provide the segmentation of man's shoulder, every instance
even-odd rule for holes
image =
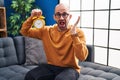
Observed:
[[[83,35],[84,35],[84,31],[79,27],[77,27],[77,30],[76,30],[78,34]]]
[[[77,31],[83,32],[83,31],[80,27],[76,27]]]

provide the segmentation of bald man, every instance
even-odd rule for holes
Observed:
[[[32,28],[33,18],[34,17],[38,17],[42,15],[42,11],[37,9],[33,9],[31,13],[31,16],[23,23],[20,33],[24,36],[26,36],[39,39],[43,41],[44,48],[47,60],[47,64],[41,64],[37,67],[31,70],[26,74],[25,79],[26,80],[77,80],[79,76],[80,71],[80,67],[78,63],[80,61],[78,60],[83,61],[87,58],[88,54],[88,51],[86,45],[85,37],[83,32],[79,27],[78,29],[77,25],[80,19],[80,16],[78,16],[78,18],[75,23],[73,25],[69,23],[69,22],[72,17],[72,16],[69,11],[69,7],[62,3],[56,5],[53,17],[56,22],[57,23],[52,26],[44,26],[38,29],[39,28]]]

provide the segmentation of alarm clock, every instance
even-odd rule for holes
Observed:
[[[42,16],[38,18],[32,18],[34,19],[33,22],[33,27],[37,28],[41,28],[41,27],[45,26],[45,24],[44,17]]]

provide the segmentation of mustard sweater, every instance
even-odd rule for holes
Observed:
[[[20,32],[21,32],[22,35],[35,38],[40,39],[43,41],[44,48],[46,55],[48,63],[49,64],[50,64],[63,67],[71,67],[75,69],[79,72],[80,72],[80,65],[79,67],[78,62],[79,60],[83,61],[87,58],[88,52],[85,42],[85,38],[84,34],[80,28],[77,28],[77,33],[79,34],[75,35],[71,35],[70,30],[70,24],[68,29],[64,31],[58,31],[58,29],[57,24],[56,24],[52,26],[45,26],[39,29],[37,28],[32,28],[32,23],[33,21],[31,17],[29,17],[23,24]]]

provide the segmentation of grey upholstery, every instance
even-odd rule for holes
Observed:
[[[112,67],[99,64],[90,62],[82,62],[80,63],[81,67],[81,71],[80,78],[79,80],[120,80],[120,69],[119,69]]]
[[[30,66],[26,66],[22,65],[25,63],[25,48],[24,43],[25,45],[24,41],[24,37],[20,36],[12,38],[10,37],[4,38],[0,38],[0,80],[24,80],[24,77],[27,72],[31,69],[35,67],[37,66],[35,65]]]
[[[24,80],[24,77],[27,72],[32,69],[36,67],[38,65],[28,65],[30,66],[24,65],[26,59],[24,58],[26,58],[25,51],[25,40],[23,36],[18,36],[13,38],[9,37],[5,38],[0,38],[0,80]],[[79,64],[81,67],[81,71],[80,76],[78,80],[120,80],[120,69],[108,66],[103,65],[96,63],[93,62],[94,52],[93,47],[91,45],[87,45],[89,51],[89,55],[86,61],[82,62],[79,62]]]
[[[94,62],[94,50],[92,45],[87,45],[87,46],[89,53],[88,57],[87,57],[86,61]]]
[[[16,50],[18,61],[19,64],[24,64],[25,62],[25,43],[24,38],[25,37],[21,36],[22,37],[18,36],[13,38]]]
[[[37,66],[29,66],[15,65],[10,65],[12,66],[4,67],[0,68],[0,80],[24,80],[24,77],[27,72],[31,69]]]
[[[0,67],[4,67],[12,65],[18,64],[18,60],[17,59],[15,47],[13,41],[13,39],[9,38],[1,38],[0,41]]]

